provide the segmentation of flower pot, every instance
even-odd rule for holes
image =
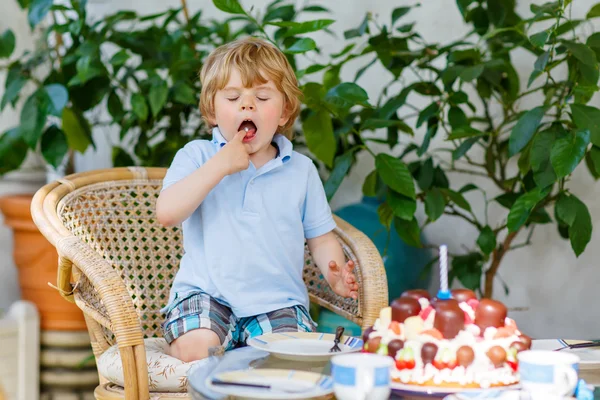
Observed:
[[[74,304],[63,299],[56,290],[48,286],[48,282],[55,284],[57,275],[58,257],[56,250],[39,231],[33,221],[30,212],[31,202],[33,195],[25,194],[0,197],[0,210],[4,216],[4,224],[12,228],[14,237],[13,258],[17,269],[22,299],[30,301],[36,305],[40,314],[41,330],[86,330],[85,322],[82,311]]]

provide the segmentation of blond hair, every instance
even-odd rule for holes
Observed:
[[[240,73],[244,87],[250,87],[256,84],[264,84],[270,79],[284,96],[284,112],[289,118],[285,125],[279,127],[279,132],[291,140],[293,136],[293,124],[300,111],[300,97],[302,93],[298,87],[298,82],[291,66],[285,56],[277,47],[262,39],[251,37],[246,37],[221,46],[214,50],[207,58],[200,73],[202,88],[200,100],[200,109],[203,119],[210,125],[209,119],[215,119],[214,98],[217,91],[225,87],[229,79],[232,68],[237,68]]]

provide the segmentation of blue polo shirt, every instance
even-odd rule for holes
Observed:
[[[230,307],[237,317],[252,316],[295,305],[303,305],[308,308],[308,293],[302,277],[305,239],[317,237],[334,229],[335,223],[317,169],[309,158],[293,150],[291,141],[277,133],[272,140],[278,149],[278,155],[257,170],[251,162],[248,169],[225,177],[217,184],[191,216],[182,223],[184,254],[170,293],[170,303],[177,294],[201,289],[218,301]],[[164,178],[162,190],[190,174],[218,152],[227,142],[218,129],[213,128],[213,140],[194,140],[178,151]]]

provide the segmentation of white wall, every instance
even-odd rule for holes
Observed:
[[[593,201],[600,192],[600,184],[596,184],[584,168],[580,168],[569,183],[571,190],[587,204],[597,227],[586,252],[577,259],[573,254],[569,242],[560,239],[553,225],[541,226],[534,232],[533,245],[510,253],[506,257],[499,272],[510,288],[510,296],[504,296],[501,285],[495,287],[496,296],[510,307],[526,307],[527,311],[514,312],[513,316],[523,330],[535,337],[574,337],[582,338],[597,337],[600,333],[600,321],[589,313],[590,306],[600,301],[600,291],[595,290],[600,281],[600,274],[595,271],[594,259],[600,257],[600,248],[596,248],[600,229],[600,203]],[[417,21],[417,29],[427,41],[446,43],[461,36],[466,30],[453,0],[428,0],[406,17]],[[331,28],[341,36],[343,31],[358,26],[368,10],[381,19],[388,22],[392,9],[408,3],[377,0],[367,2],[360,0],[321,1],[333,10],[336,22]],[[458,252],[465,246],[474,245],[476,232],[461,220],[445,217],[424,231],[431,243],[448,243],[451,250]],[[96,16],[122,9],[133,9],[148,14],[163,10],[167,7],[178,7],[181,2],[174,0],[89,0],[90,14]],[[361,188],[364,177],[374,168],[371,156],[363,155],[358,165],[345,181],[332,201],[333,209],[358,201],[361,197]],[[359,81],[373,100],[392,77],[382,67],[376,67],[366,73]],[[77,159],[77,168],[81,170],[110,166],[110,155],[105,149],[96,154],[90,153]],[[513,59],[524,85],[531,71],[534,59],[523,51],[514,55]],[[207,0],[187,0],[192,13],[202,6],[204,18],[222,18],[223,14]],[[340,49],[339,41],[327,35],[318,35],[318,44],[328,54]],[[572,11],[573,18],[583,17],[596,0],[577,0]],[[352,80],[356,70],[371,60],[366,57],[353,63],[342,71],[343,79]],[[450,180],[455,189],[472,180],[472,176],[453,175]],[[467,195],[482,219],[482,199],[474,192]],[[491,224],[499,223],[504,211],[492,205],[489,216]],[[0,16],[0,28],[4,20],[13,24],[16,12],[15,7]],[[246,7],[251,4],[261,10],[270,1],[262,0],[241,0]],[[521,0],[519,8],[520,15],[529,15],[530,0]],[[107,131],[97,131],[93,133],[99,141],[107,140]],[[0,253],[9,251],[7,242],[2,240]],[[531,97],[522,105],[527,108],[537,100]],[[482,187],[491,191],[495,188],[475,180]],[[441,134],[432,146],[441,146]],[[419,143],[424,132],[418,132],[416,139]],[[585,29],[589,34],[594,27],[586,25]],[[518,237],[515,245],[526,238]],[[414,104],[421,104],[419,99],[415,99]],[[593,104],[600,106],[596,98]],[[385,149],[373,146],[374,150]],[[2,277],[7,272],[1,269]],[[0,118],[6,118],[6,111]]]

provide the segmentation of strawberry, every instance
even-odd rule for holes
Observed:
[[[407,364],[407,362],[401,359],[397,359],[396,362],[396,367],[398,370],[402,370],[406,368]]]
[[[514,334],[514,330],[508,327],[502,327],[498,328],[494,336],[494,339],[501,338],[506,338],[511,336]]]
[[[396,321],[392,321],[389,326],[389,330],[390,328],[396,335],[400,335],[401,331],[400,323]]]
[[[511,361],[507,360],[506,362],[511,368],[515,373],[518,369],[518,362],[514,361]]]
[[[464,324],[466,325],[471,324],[474,322],[471,318],[467,312],[464,312],[464,316],[465,316],[464,320]]]
[[[478,306],[479,302],[477,299],[469,299],[467,302],[468,305],[474,310],[476,310]]]
[[[405,368],[408,369],[413,369],[415,366],[415,361],[413,358],[412,360],[408,360],[404,361],[405,363]]]
[[[517,328],[516,322],[512,319],[507,317],[505,319],[505,325],[506,327],[510,327],[514,328],[515,331]]]
[[[431,312],[432,310],[433,312],[433,308],[431,305],[421,311],[419,315],[424,321],[427,320],[428,317]]]
[[[422,331],[421,334],[426,334],[433,337],[439,339],[437,340],[442,340],[443,338],[443,336],[440,331],[434,328],[431,329]]]
[[[445,363],[438,359],[434,359],[432,363],[433,366],[439,370],[441,370],[445,368]]]
[[[454,360],[452,360],[447,363],[446,364],[446,368],[453,369],[457,367],[458,366],[458,362],[455,358]]]

